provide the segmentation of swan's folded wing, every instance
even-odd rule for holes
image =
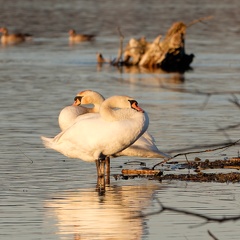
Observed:
[[[114,157],[125,156],[141,157],[146,158],[171,158],[171,156],[169,154],[162,152],[159,150],[153,150],[139,146],[140,145],[134,145],[134,144],[129,147],[118,153],[114,154]]]
[[[155,144],[155,141],[153,137],[146,131],[139,139],[130,146],[122,151],[114,155],[115,156],[134,156],[138,157],[155,158],[171,158],[171,156],[170,155],[159,150]]]

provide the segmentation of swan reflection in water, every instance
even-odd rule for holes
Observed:
[[[90,240],[94,239],[103,240],[120,240],[124,239],[133,240],[139,240],[143,235],[147,235],[146,219],[142,218],[132,218],[140,213],[145,209],[151,205],[154,192],[161,187],[152,183],[144,185],[132,186],[117,186],[107,187],[105,194],[101,195],[94,189],[81,189],[75,192],[66,192],[52,198],[44,203],[47,210],[46,217],[47,225],[55,223],[58,230],[56,234],[60,236],[63,239],[73,239]]]

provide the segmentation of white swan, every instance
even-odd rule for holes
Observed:
[[[128,147],[132,144],[147,130],[149,122],[148,116],[138,105],[137,101],[130,97],[126,96],[114,96],[105,100],[101,105],[99,113],[85,114],[84,118],[79,118],[75,123],[64,131],[63,131],[53,138],[41,137],[45,147],[53,149],[70,158],[78,158],[82,160],[91,162],[96,161],[96,163],[103,159],[114,155]],[[100,169],[98,163],[97,165],[97,172],[100,177],[104,176],[104,170]]]
[[[78,116],[88,113],[86,108],[85,107],[77,106],[70,105],[63,108],[60,112],[58,119],[59,126],[62,131],[65,130],[73,124]]]
[[[86,91],[79,92],[74,99],[74,101],[73,105],[67,106],[61,110],[58,119],[59,126],[62,131],[67,129],[69,127],[76,121],[77,117],[87,113],[92,113],[99,112],[100,106],[104,100],[104,97],[100,94],[94,91],[88,90],[84,90]],[[81,104],[94,104],[93,108],[89,108],[82,106],[78,106]],[[82,98],[84,98],[83,100],[82,102]]]
[[[124,150],[114,155],[113,157],[126,156],[144,157],[149,158],[171,158],[171,156],[159,150],[155,144],[155,141],[153,137],[146,131],[139,139],[130,146]],[[75,107],[84,108],[85,113],[92,112],[98,112],[100,108],[100,106],[104,100],[104,97],[99,93],[95,91],[89,90],[84,90],[86,91],[79,92],[75,98],[74,97],[75,102],[72,104],[76,105],[71,107]],[[85,108],[79,105],[81,105],[82,104],[92,104],[95,106],[92,108]],[[75,116],[75,120],[73,118],[73,120],[70,124],[74,122],[78,116]],[[71,114],[67,115],[71,117]]]

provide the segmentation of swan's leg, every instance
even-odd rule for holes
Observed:
[[[99,166],[98,181],[98,188],[99,192],[103,193],[104,191],[105,193],[105,159],[103,160],[98,160],[99,162]]]
[[[99,160],[99,173],[98,177],[103,178],[105,178],[105,159],[103,160]]]
[[[98,177],[97,182],[97,186],[100,192],[101,191],[105,191],[105,160],[106,156],[105,156],[101,154],[102,155],[100,155],[98,160],[96,160],[97,173]]]
[[[97,175],[98,177],[99,175],[99,168],[100,164],[99,160],[96,160],[95,163],[96,163]]]
[[[98,160],[96,160],[96,164],[97,172],[98,177],[104,177],[105,175],[105,162],[106,156],[101,153],[98,158]]]
[[[106,163],[106,184],[110,184],[110,157],[106,157],[105,159]]]

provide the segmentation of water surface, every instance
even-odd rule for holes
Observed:
[[[165,182],[149,181],[145,179],[120,180],[116,181],[112,178],[105,195],[99,196],[96,190],[96,172],[95,165],[75,159],[69,159],[56,152],[44,148],[40,140],[40,135],[53,136],[59,132],[57,118],[60,111],[64,106],[71,104],[76,93],[85,89],[97,90],[106,97],[117,94],[125,94],[135,97],[148,114],[150,118],[149,132],[153,135],[160,149],[173,155],[195,146],[209,145],[239,140],[239,128],[226,127],[239,124],[239,108],[230,101],[239,95],[224,94],[212,95],[206,103],[206,96],[172,91],[160,86],[175,87],[189,91],[214,92],[239,91],[240,54],[239,41],[239,1],[202,1],[198,3],[194,1],[135,1],[124,0],[117,4],[111,1],[25,1],[1,1],[1,24],[8,27],[10,31],[22,31],[34,34],[33,41],[16,46],[0,47],[0,117],[0,140],[0,174],[1,187],[0,196],[0,239],[150,239],[211,239],[207,232],[209,229],[218,239],[239,239],[239,222],[201,224],[202,220],[198,218],[170,212],[134,219],[130,216],[159,210],[158,198],[164,205],[218,217],[239,215],[240,194],[239,184],[197,183],[170,181]],[[174,73],[168,74],[159,71],[150,72],[144,69],[118,69],[108,65],[96,66],[96,53],[101,51],[106,58],[116,57],[119,43],[117,27],[121,27],[126,43],[129,38],[145,35],[148,40],[154,39],[159,33],[164,34],[173,22],[181,20],[188,24],[195,19],[211,15],[215,16],[211,21],[197,24],[187,30],[186,51],[196,56],[192,64],[193,70],[182,75]],[[72,46],[68,45],[67,33],[70,28],[74,28],[78,31],[97,34],[96,41]],[[235,146],[227,149],[196,155],[202,159],[220,159],[237,156],[239,148]],[[120,173],[125,162],[132,160],[142,160],[150,167],[160,160],[138,159],[123,157],[112,160],[112,173]],[[195,158],[196,154],[188,156],[191,161]],[[186,160],[183,156],[175,160]]]

